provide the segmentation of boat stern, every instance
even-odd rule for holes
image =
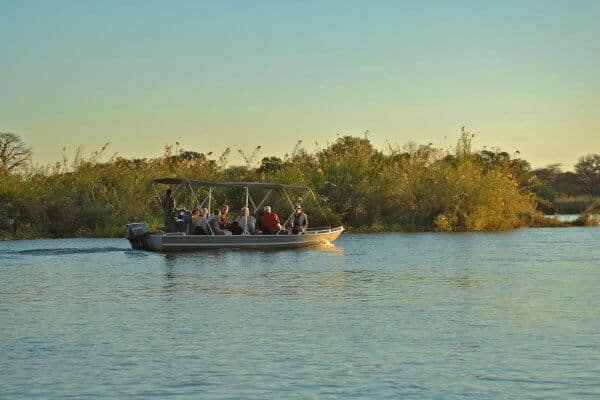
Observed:
[[[148,243],[149,232],[148,228],[144,222],[137,222],[133,223],[127,224],[126,238],[128,239],[131,245],[132,249],[141,250],[146,250],[149,248]]]

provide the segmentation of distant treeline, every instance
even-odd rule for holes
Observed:
[[[534,171],[527,161],[498,150],[474,151],[471,147],[472,135],[463,129],[455,147],[445,150],[429,145],[410,144],[402,147],[389,146],[384,150],[374,148],[367,137],[341,136],[324,148],[309,152],[298,143],[291,153],[282,158],[271,156],[258,161],[259,146],[250,154],[239,151],[247,164],[243,166],[228,166],[229,148],[221,156],[166,147],[163,155],[153,159],[126,159],[114,156],[101,162],[106,146],[87,158],[78,153],[72,158],[42,170],[27,166],[27,158],[32,154],[15,135],[1,134],[0,139],[10,136],[13,147],[19,144],[22,155],[19,165],[11,168],[16,159],[5,155],[0,144],[0,237],[16,238],[87,236],[123,236],[125,223],[144,220],[155,226],[161,221],[160,208],[148,182],[155,177],[175,176],[214,181],[262,181],[311,186],[319,196],[329,224],[341,223],[356,230],[450,231],[483,230],[504,230],[547,223],[541,213],[561,211],[564,204],[577,205],[570,212],[582,212],[600,193],[600,155],[582,157],[576,165],[576,172],[562,172],[557,164]],[[324,223],[316,206],[310,206],[308,210],[312,223]],[[223,192],[221,198],[237,207],[235,195]],[[192,208],[191,200],[183,198],[179,204]]]
[[[540,207],[543,211],[551,213],[572,214],[583,212],[582,211],[600,197],[600,154],[590,154],[580,158],[576,164],[574,172],[566,171],[562,171],[560,164],[553,164],[543,168],[534,170],[533,173],[539,184],[535,186],[535,192],[540,198],[546,201],[540,204]]]

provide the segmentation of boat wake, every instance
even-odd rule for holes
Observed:
[[[22,250],[8,251],[4,254],[19,255],[48,256],[49,255],[63,255],[86,254],[101,253],[116,252],[131,251],[127,248],[107,247],[95,247],[93,248],[55,248],[33,249]]]

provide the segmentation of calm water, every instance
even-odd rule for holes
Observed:
[[[167,255],[130,251],[125,240],[55,240],[0,243],[0,398],[251,398],[570,398],[600,398],[600,228],[568,228],[523,230],[497,234],[419,234],[343,235],[334,248],[272,252],[228,251]]]

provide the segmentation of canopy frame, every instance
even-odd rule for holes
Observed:
[[[175,177],[168,177],[164,178],[158,178],[150,181],[152,188],[159,200],[159,204],[162,203],[162,197],[156,188],[156,184],[177,185],[172,194],[174,195],[184,187],[188,187],[199,210],[206,204],[210,214],[213,197],[213,193],[216,188],[221,187],[234,187],[243,188],[245,198],[244,205],[250,210],[249,206],[250,204],[254,207],[253,215],[267,202],[274,190],[280,191],[289,204],[292,210],[290,215],[286,220],[283,226],[285,227],[293,217],[296,209],[296,205],[291,199],[288,193],[288,189],[297,190],[301,190],[303,194],[298,203],[299,205],[310,194],[317,204],[319,210],[329,226],[329,222],[326,214],[323,210],[314,192],[310,187],[294,185],[289,185],[277,183],[249,182],[214,182]],[[260,202],[256,205],[250,193],[250,188],[254,188],[269,189]],[[208,192],[201,203],[193,187],[198,186],[208,188]],[[241,235],[250,235],[247,226],[247,216],[246,218],[246,226]],[[208,225],[211,235],[215,235],[214,230]]]

